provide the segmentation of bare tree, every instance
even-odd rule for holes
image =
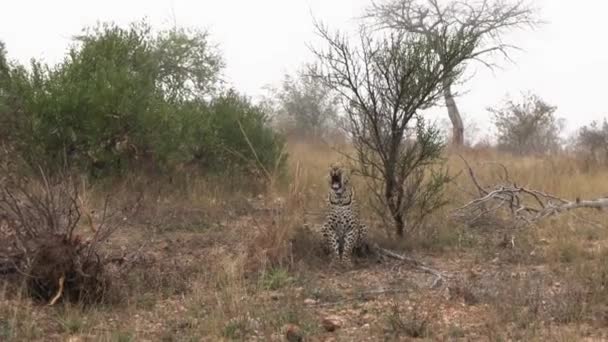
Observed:
[[[415,204],[419,208],[415,212],[423,216],[442,203],[441,192],[447,176],[443,173],[435,173],[430,178],[422,172],[438,162],[443,147],[439,130],[426,124],[419,111],[434,105],[440,99],[443,89],[444,80],[455,78],[459,72],[456,68],[467,54],[473,43],[458,36],[452,36],[444,41],[453,54],[443,56],[441,62],[434,50],[434,46],[428,38],[399,32],[381,38],[361,28],[358,43],[354,44],[344,35],[339,32],[331,35],[323,25],[317,25],[318,32],[328,46],[323,50],[313,49],[319,60],[318,68],[310,71],[341,96],[347,122],[347,129],[354,141],[355,154],[350,156],[357,165],[357,171],[365,177],[380,211],[388,211],[398,235],[402,236],[408,227],[407,218]]]
[[[421,35],[435,42],[435,52],[442,63],[447,63],[446,59],[454,53],[447,48],[443,41],[449,37],[458,36],[463,40],[473,44],[458,66],[464,68],[467,61],[478,61],[490,68],[496,67],[490,60],[491,55],[499,54],[509,59],[508,51],[516,47],[503,41],[504,34],[513,28],[532,27],[540,22],[536,18],[535,11],[523,0],[516,0],[512,2],[505,0],[473,0],[449,1],[443,2],[439,0],[385,0],[374,4],[367,11],[366,17],[372,19],[377,26]],[[458,80],[457,76],[443,79],[443,97],[453,129],[453,144],[462,146],[464,142],[464,128],[461,116],[454,98],[453,86]]]
[[[589,160],[597,163],[608,162],[608,122],[605,118],[602,124],[596,121],[595,121],[588,125],[581,128],[576,134],[574,144],[574,149]]]
[[[554,113],[557,108],[548,104],[539,97],[533,94],[525,94],[520,102],[516,102],[512,100],[507,100],[501,108],[489,108],[488,111],[492,113],[497,130],[498,147],[507,151],[518,154],[542,154],[557,151],[560,147],[560,132],[563,126],[563,120],[556,118]]]
[[[288,133],[294,134],[300,137],[319,138],[331,128],[335,123],[338,112],[338,102],[334,93],[323,83],[319,80],[313,77],[307,72],[309,67],[315,68],[310,66],[304,68],[296,73],[296,75],[285,75],[283,82],[279,89],[271,89],[275,104],[276,119],[283,128],[287,127]]]

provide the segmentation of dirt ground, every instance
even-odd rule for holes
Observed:
[[[573,289],[561,289],[566,286],[556,270],[531,256],[525,263],[512,261],[526,259],[517,254],[533,252],[516,247],[495,247],[493,253],[475,248],[437,252],[430,251],[409,253],[423,262],[451,276],[443,283],[431,289],[435,277],[398,260],[357,259],[354,269],[328,268],[321,255],[280,267],[269,268],[261,273],[246,272],[244,245],[230,239],[244,230],[248,236],[265,218],[249,214],[207,227],[156,232],[151,239],[148,231],[133,229],[126,235],[117,235],[110,245],[118,251],[147,240],[148,246],[139,263],[126,278],[122,298],[117,302],[94,308],[81,308],[67,304],[49,307],[7,294],[0,313],[0,336],[7,340],[74,341],[98,340],[117,341],[254,340],[285,340],[330,341],[362,341],[426,339],[475,341],[480,340],[530,340],[591,341],[608,339],[608,307],[593,315],[585,314],[585,297],[571,299]]]

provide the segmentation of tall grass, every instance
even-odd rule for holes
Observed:
[[[310,278],[340,276],[325,272],[325,260],[320,250],[314,228],[323,222],[328,168],[333,161],[344,160],[340,153],[326,145],[300,142],[288,142],[285,153],[289,156],[284,174],[270,170],[262,171],[266,178],[261,185],[246,179],[224,177],[210,178],[185,170],[180,174],[158,177],[133,173],[124,179],[99,183],[91,189],[88,205],[94,208],[108,193],[125,198],[135,190],[143,193],[142,227],[134,226],[120,232],[121,236],[111,242],[112,248],[149,238],[152,263],[164,266],[136,268],[126,281],[139,282],[125,287],[133,289],[123,293],[123,304],[84,312],[41,309],[32,305],[28,299],[0,292],[0,338],[43,340],[49,332],[65,340],[71,336],[86,335],[108,340],[173,338],[178,335],[195,340],[216,340],[247,339],[254,335],[276,340],[284,324],[298,324],[313,335],[319,325],[316,308],[304,306],[296,288],[306,286]],[[414,253],[432,253],[440,269],[444,261],[457,274],[466,274],[471,262],[486,267],[496,259],[507,272],[538,268],[548,273],[542,287],[561,282],[562,289],[575,289],[570,297],[565,290],[552,297],[546,288],[538,288],[546,305],[525,317],[534,329],[544,321],[575,325],[594,320],[605,301],[606,274],[604,265],[608,251],[608,232],[605,228],[606,211],[582,210],[563,214],[518,231],[510,226],[486,225],[482,230],[453,221],[451,210],[471,200],[475,189],[464,169],[460,155],[470,163],[482,184],[490,187],[499,183],[504,173],[498,162],[509,168],[509,178],[519,185],[537,189],[568,199],[597,197],[608,194],[608,170],[598,166],[591,168],[566,155],[547,157],[518,157],[486,149],[446,152],[447,163],[453,175],[458,175],[445,194],[450,204],[431,215],[425,227],[403,241],[388,240],[386,230],[379,226],[368,206],[363,180],[353,175],[365,222],[370,222],[371,236],[393,248],[408,248]],[[482,296],[471,286],[471,292],[491,315],[476,318],[501,340],[505,327],[521,324],[521,302],[530,307],[539,300],[534,292],[518,290],[517,285],[528,281],[508,274],[493,281],[484,279]],[[503,248],[497,247],[504,234],[515,236],[515,247]],[[398,325],[382,320],[389,329],[406,329],[407,317],[402,315]],[[52,324],[30,325],[41,317]],[[372,265],[366,272],[381,272],[383,268]],[[285,296],[268,301],[267,293]],[[387,282],[394,275],[386,270]],[[157,272],[156,278],[142,274]],[[442,329],[439,321],[432,329]],[[169,285],[181,290],[168,291]],[[432,336],[444,336],[436,331]],[[530,330],[531,337],[538,332]]]

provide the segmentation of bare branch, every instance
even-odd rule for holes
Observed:
[[[96,218],[89,210],[86,195],[86,185],[80,190],[67,170],[50,175],[40,167],[34,172],[17,155],[6,158],[0,158],[0,227],[0,272],[17,273],[25,278],[28,290],[37,297],[45,300],[51,305],[65,298],[64,293],[79,293],[78,298],[70,296],[72,300],[80,300],[89,295],[99,296],[90,300],[100,300],[102,296],[101,292],[106,284],[102,276],[104,263],[99,256],[99,250],[103,243],[120,227],[124,225],[123,217],[130,213],[125,209],[111,208],[107,197],[100,217]],[[86,233],[78,230],[83,227],[80,221],[83,211],[90,220],[89,224],[84,226]],[[5,160],[16,160],[20,163],[10,163]],[[139,200],[132,202],[137,206]],[[91,230],[92,235],[87,234]]]
[[[503,38],[508,31],[528,27],[532,28],[542,23],[537,17],[537,11],[524,0],[509,2],[502,0],[491,0],[475,1],[469,0],[455,1],[423,0],[385,0],[372,3],[362,18],[367,25],[378,31],[393,31],[421,36],[434,42],[434,51],[444,65],[450,62],[450,56],[456,51],[467,51],[451,68],[465,69],[467,62],[472,61],[479,62],[491,70],[499,66],[488,57],[498,54],[511,62],[510,52],[519,48],[517,46],[503,42]],[[444,96],[450,119],[454,128],[454,141],[458,146],[464,143],[462,120],[458,111],[451,87],[463,73],[460,73],[445,81],[445,89]],[[457,41],[452,41],[452,37],[458,37]]]
[[[488,192],[481,186],[468,162],[461,157],[467,166],[471,179],[475,185],[480,191],[481,197],[476,198],[462,206],[454,210],[453,214],[457,217],[461,218],[471,224],[481,217],[495,212],[507,204],[514,219],[528,224],[536,222],[547,217],[576,209],[584,208],[593,209],[601,209],[608,208],[608,197],[589,200],[583,200],[577,199],[573,201],[561,198],[538,190],[506,184],[496,186],[494,190]],[[507,180],[508,178],[508,170],[503,166]],[[494,206],[490,205],[494,202]]]
[[[376,246],[373,246],[377,253],[383,256],[398,260],[409,263],[415,268],[421,271],[436,276],[432,284],[431,283],[431,288],[434,288],[444,283],[451,277],[443,272],[442,272],[425,265],[418,260],[408,256],[400,254],[390,250]]]

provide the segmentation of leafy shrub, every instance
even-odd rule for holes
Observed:
[[[260,169],[269,171],[284,167],[285,157],[283,153],[284,139],[273,131],[268,124],[268,117],[261,107],[254,105],[245,97],[240,95],[234,91],[230,90],[214,99],[207,104],[201,103],[188,103],[182,117],[184,121],[182,138],[187,149],[184,154],[189,155],[190,161],[199,165],[204,169],[208,170],[225,172],[229,169],[243,172],[247,171],[264,172]]]
[[[122,28],[109,23],[85,30],[75,40],[63,62],[52,67],[33,61],[30,68],[8,64],[0,49],[0,72],[4,75],[0,83],[0,108],[2,121],[6,121],[8,141],[32,162],[60,166],[65,161],[95,175],[102,175],[131,170],[144,165],[163,170],[187,163],[193,163],[207,170],[225,170],[229,165],[245,171],[255,159],[257,166],[271,167],[278,164],[283,142],[267,125],[265,113],[234,91],[221,92],[221,73],[223,61],[219,53],[209,44],[206,32],[175,29],[154,34],[145,21]]]

